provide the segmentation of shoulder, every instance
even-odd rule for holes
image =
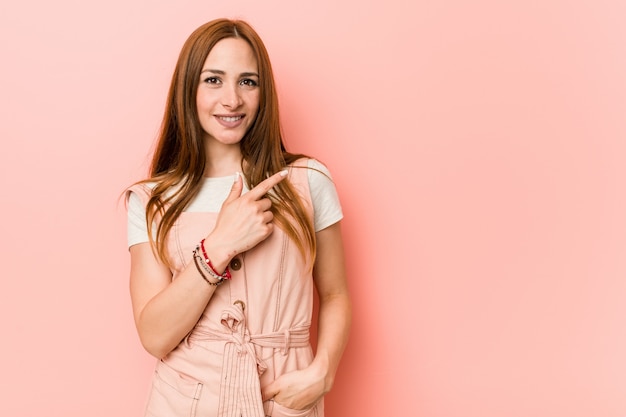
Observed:
[[[331,176],[330,171],[325,164],[314,158],[308,157],[303,157],[289,164],[288,167],[290,172],[289,177],[290,181],[294,184],[300,184],[314,192],[314,189],[318,188],[334,188],[334,183]]]
[[[332,179],[330,171],[327,166],[318,160],[313,158],[309,158],[306,162],[306,167],[308,183],[312,190],[329,187],[334,188],[334,183]]]
[[[142,200],[147,200],[152,194],[153,190],[157,184],[156,182],[142,181],[132,185],[126,189],[126,199],[128,200],[133,193],[137,196]]]
[[[288,168],[290,168],[292,172],[295,171],[299,171],[306,172],[309,182],[313,179],[320,177],[325,177],[328,181],[332,178],[329,170],[326,165],[314,158],[306,157],[305,158],[301,158],[288,165]],[[297,168],[295,169],[291,169],[292,168]]]
[[[126,200],[128,201],[133,195],[138,198],[145,204],[153,196],[154,190],[157,186],[159,182],[151,180],[143,180],[145,181],[140,181],[132,185],[126,189]],[[182,185],[182,181],[179,183],[174,185],[167,188],[164,192],[160,192],[159,198],[164,198],[166,199],[177,193],[177,192],[183,184]]]
[[[316,159],[310,157],[307,162],[309,170],[308,175],[309,173],[309,179],[314,178],[319,178],[333,181],[331,177],[330,170],[323,163]]]

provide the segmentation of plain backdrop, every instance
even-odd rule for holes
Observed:
[[[141,347],[133,325],[128,290],[129,257],[126,245],[125,207],[117,199],[125,187],[146,174],[173,67],[184,40],[198,25],[220,16],[248,19],[265,41],[275,69],[288,148],[316,156],[330,167],[342,200],[350,287],[354,305],[354,326],[334,389],[327,397],[327,416],[512,417],[626,417],[626,25],[626,3],[619,0],[497,0],[277,1],[110,0],[106,2],[3,0],[0,4],[0,167],[2,224],[0,247],[2,275],[0,298],[0,415],[8,417],[134,417],[142,414],[154,361]]]

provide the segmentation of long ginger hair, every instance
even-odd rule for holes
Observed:
[[[258,65],[260,94],[259,109],[255,120],[240,142],[242,154],[242,171],[248,186],[252,188],[271,175],[281,170],[304,155],[288,153],[284,146],[279,119],[278,100],[269,56],[261,39],[250,25],[240,20],[218,19],[202,25],[192,33],[183,46],[171,82],[162,123],[150,170],[150,177],[140,183],[156,183],[146,207],[147,228],[150,242],[160,260],[169,266],[166,239],[174,224],[185,208],[198,193],[206,164],[206,157],[203,142],[203,132],[197,113],[196,94],[203,65],[212,48],[221,40],[227,38],[241,38],[251,46]],[[304,258],[309,255],[311,263],[315,256],[315,233],[314,228],[295,189],[287,179],[277,184],[268,196],[272,201],[272,211],[275,223],[293,240]],[[155,237],[152,227],[157,224]]]

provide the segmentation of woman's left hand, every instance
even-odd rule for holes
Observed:
[[[313,407],[324,395],[327,391],[323,372],[313,365],[303,369],[290,372],[282,375],[267,386],[262,391],[263,402],[271,399],[285,407],[296,410],[305,410]]]

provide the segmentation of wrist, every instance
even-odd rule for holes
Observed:
[[[328,393],[331,389],[334,383],[334,379],[335,373],[331,369],[328,362],[319,356],[316,356],[310,366],[313,371],[317,375],[319,379],[324,381],[324,394]]]
[[[228,249],[216,242],[216,240],[210,235],[204,239],[202,247],[204,251],[203,255],[210,259],[212,268],[219,274],[223,274],[228,267],[231,260],[236,254],[234,253],[231,254]]]
[[[193,260],[195,265],[198,272],[201,276],[209,285],[213,286],[217,286],[223,283],[224,280],[230,277],[227,275],[221,275],[216,272],[211,265],[210,261],[205,260],[205,259],[200,253],[200,244],[193,252]]]

